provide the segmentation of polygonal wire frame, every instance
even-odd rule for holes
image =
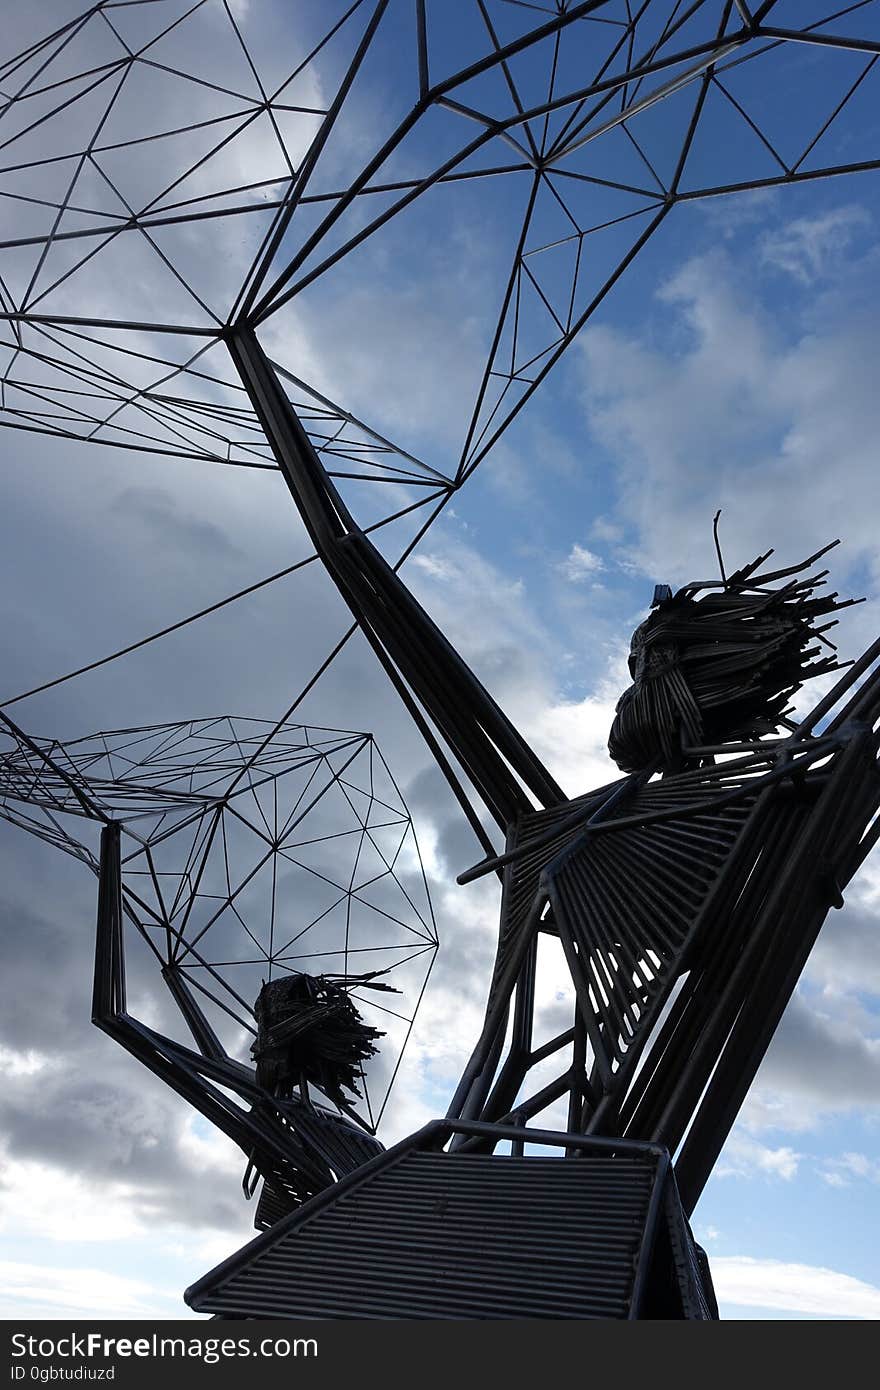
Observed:
[[[829,0],[558,0],[459,0],[452,17],[445,0],[302,0],[278,9],[219,0],[102,1],[74,17],[64,4],[40,7],[44,23],[59,23],[0,64],[0,322],[0,416],[7,425],[100,443],[254,467],[273,467],[252,411],[223,354],[223,329],[237,320],[264,326],[267,351],[287,376],[296,408],[339,477],[443,488],[469,476],[668,215],[713,199],[875,169],[880,8],[876,0],[834,6]],[[357,312],[359,288],[382,271],[371,250],[399,220],[407,240],[388,243],[389,259],[430,240],[451,199],[465,200],[478,188],[486,243],[497,254],[470,267],[494,293],[479,345],[483,362],[455,464],[434,467],[356,418],[314,378],[307,328],[333,311],[321,297],[329,276]],[[469,274],[462,245],[451,249],[449,275]],[[419,349],[429,356],[444,344],[433,327]],[[353,319],[336,325],[335,343],[352,332]],[[381,104],[370,95],[378,73],[384,78]]]
[[[353,984],[349,992],[364,1020],[386,1033],[351,1105],[363,1125],[374,1131],[381,1118],[439,944],[416,833],[399,789],[371,735],[287,723],[278,728],[254,719],[223,717],[102,733],[65,743],[3,735],[7,748],[0,764],[0,815],[98,868],[97,860],[70,817],[105,816],[122,824],[123,898],[129,929],[137,930],[165,975],[183,977],[229,1056],[250,1065],[249,1047],[256,1034],[254,1006],[262,981],[293,973],[352,976],[374,973],[400,993],[389,994]]]

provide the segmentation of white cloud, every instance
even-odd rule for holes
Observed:
[[[570,796],[610,781],[619,775],[606,750],[617,699],[630,680],[626,667],[626,650],[623,642],[601,655],[600,675],[588,697],[572,701],[557,687],[556,674],[563,666],[561,654],[541,614],[535,610],[526,586],[520,578],[510,578],[481,554],[475,545],[435,534],[430,551],[418,554],[411,563],[417,596],[530,742]]]
[[[32,1049],[17,1051],[0,1045],[0,1073],[10,1078],[25,1076],[31,1076],[52,1066],[53,1060],[50,1056]]]
[[[434,534],[430,549],[412,559],[412,588],[438,625],[473,668],[515,723],[525,720],[543,706],[552,690],[553,642],[538,614],[532,611],[521,578],[507,576],[474,546],[447,534]]]
[[[606,517],[598,517],[593,523],[590,529],[590,537],[598,541],[619,542],[623,537],[623,528]]]
[[[749,1177],[762,1176],[790,1181],[797,1176],[801,1155],[787,1146],[771,1148],[736,1129],[725,1146],[714,1171],[716,1177]]]
[[[858,231],[869,228],[872,219],[864,207],[856,205],[837,208],[816,216],[796,219],[773,231],[765,232],[758,241],[759,255],[762,262],[790,275],[803,284],[811,284],[836,264],[841,256],[851,245]]]
[[[577,543],[574,543],[567,557],[559,566],[560,571],[568,581],[575,583],[581,582],[597,574],[605,568],[604,563],[600,556]]]
[[[617,684],[612,693],[610,680],[601,684],[597,692],[579,701],[566,701],[556,696],[534,715],[530,723],[529,733],[536,749],[557,774],[564,788],[573,796],[615,780],[620,773],[609,757],[607,745],[617,699],[626,682]],[[615,656],[611,661],[611,669],[617,669],[618,663]]]
[[[880,904],[880,862],[873,858],[867,861],[856,880],[847,890],[845,910],[831,915],[823,928],[807,966],[806,977],[822,989],[823,1001],[831,1008],[839,1007],[842,1000],[869,994],[880,995],[880,933],[878,929],[877,909]]]
[[[25,1160],[3,1165],[0,1195],[0,1227],[9,1239],[13,1233],[30,1240],[113,1242],[131,1238],[143,1229],[133,1200],[135,1193],[132,1185],[121,1183],[104,1184],[89,1181],[75,1172],[66,1171],[58,1166]]]
[[[713,1257],[712,1276],[719,1302],[745,1307],[775,1309],[823,1318],[880,1319],[880,1288],[834,1270],[810,1265],[739,1256],[735,1257]]]
[[[419,570],[432,579],[440,581],[447,581],[454,580],[456,572],[449,559],[440,557],[435,554],[425,552],[415,555],[411,561],[412,567]]]
[[[846,543],[833,559],[837,579],[846,567],[867,564],[880,584],[875,516],[880,494],[875,442],[880,434],[880,397],[873,323],[866,307],[865,287],[877,279],[876,257],[854,260],[830,289],[786,303],[786,317],[775,316],[734,254],[719,249],[688,261],[659,289],[655,338],[650,329],[636,336],[598,323],[581,337],[584,402],[592,430],[617,465],[618,514],[636,529],[635,553],[645,571],[673,582],[693,579],[695,572],[716,573],[710,523],[717,507],[724,510],[722,540],[729,569],[775,545],[782,564],[800,558],[840,535]],[[861,623],[870,630],[870,615],[855,609]]]
[[[858,1152],[845,1152],[839,1158],[826,1160],[820,1171],[820,1175],[831,1187],[847,1187],[854,1181],[865,1181],[880,1185],[880,1162]]]
[[[0,1264],[0,1283],[5,1293],[0,1305],[0,1318],[83,1319],[109,1315],[120,1318],[173,1318],[186,1316],[186,1310],[179,1306],[179,1299],[145,1280],[128,1277],[90,1266],[58,1268],[45,1264],[2,1260]]]

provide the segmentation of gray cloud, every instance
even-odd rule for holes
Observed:
[[[880,996],[880,938],[876,910],[872,902],[855,896],[842,912],[832,914],[821,933],[808,963],[807,975],[833,996],[836,992]]]
[[[211,558],[212,563],[233,555],[242,556],[242,552],[221,527],[192,514],[182,513],[179,504],[172,491],[153,487],[126,487],[113,498],[111,509],[114,515],[140,519],[150,542],[161,553],[169,551],[195,551]]]
[[[860,1109],[875,1113],[880,1105],[880,1039],[864,1035],[863,1029],[820,1007],[812,1007],[800,991],[794,995],[756,1079],[754,1091],[746,1105],[744,1118],[753,1125],[785,1129],[817,1128],[828,1116]]]

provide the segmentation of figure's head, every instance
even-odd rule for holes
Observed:
[[[654,764],[660,771],[679,767],[693,749],[760,737],[790,726],[788,702],[805,680],[838,668],[834,647],[821,634],[832,623],[816,626],[817,619],[853,601],[838,602],[836,594],[813,596],[828,571],[805,578],[798,578],[825,550],[798,565],[762,575],[756,573],[767,554],[723,581],[689,584],[674,594],[667,584],[656,587],[650,615],[633,633],[628,663],[633,683],[620,697],[609,740],[610,755],[624,772],[640,771]]]

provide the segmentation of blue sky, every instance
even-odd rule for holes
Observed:
[[[714,575],[711,517],[722,506],[721,541],[730,568],[775,545],[783,563],[800,559],[839,534],[834,586],[869,599],[840,623],[841,650],[853,657],[877,634],[880,572],[876,525],[878,174],[868,173],[677,206],[421,545],[406,571],[414,588],[573,795],[613,775],[604,749],[631,629],[642,619],[654,585]],[[86,1025],[93,884],[69,862],[2,825],[3,905],[20,990],[45,988],[58,1022],[39,1029],[23,1014],[0,1040],[7,1071],[2,1314],[179,1316],[181,1288],[247,1237],[251,1213],[238,1194],[239,1156]],[[785,1318],[880,1315],[880,1273],[874,1240],[880,1187],[880,974],[875,931],[880,869],[870,861],[827,926],[693,1222],[712,1260],[724,1315]],[[305,554],[305,540],[275,476],[8,432],[1,550],[8,572],[0,603],[10,696],[178,618]],[[441,471],[455,470],[533,175],[527,171],[434,189],[266,322],[263,341],[287,368]],[[227,710],[273,718],[346,624],[331,588],[312,573],[280,584],[130,658],[12,708],[30,732],[70,737],[96,729]],[[497,908],[485,884],[459,891],[451,880],[478,855],[367,652],[355,644],[317,691],[304,719],[372,730],[400,779],[426,850],[444,950],[388,1114],[387,1141],[443,1110],[479,1025]],[[767,75],[757,60],[724,80],[787,158],[808,142],[867,59],[799,46]],[[325,189],[363,163],[413,101],[412,6],[394,4],[326,159]],[[643,187],[646,155],[663,181],[680,139],[684,92],[632,120],[641,155],[618,129],[573,157],[570,167]],[[163,250],[220,300],[255,250],[257,231],[242,217],[161,236]],[[689,188],[773,173],[773,160],[723,96],[693,150]],[[281,66],[282,39],[305,50],[321,9],[240,0],[233,10],[269,73]],[[811,157],[813,165],[877,157],[878,110],[870,73],[848,115],[833,124]],[[173,289],[123,249],[100,285],[103,313],[122,303],[172,315]],[[386,179],[412,177],[474,123],[446,111],[426,120],[380,173]],[[566,297],[572,244],[541,253],[565,220],[549,196],[534,222],[535,273],[554,308]],[[429,8],[437,69],[478,40],[470,0]],[[576,294],[584,304],[651,213],[584,240],[588,265]],[[585,227],[652,200],[590,183],[570,196]],[[284,171],[262,132],[231,144],[223,171],[278,178]],[[181,28],[178,52],[194,63],[233,63],[208,9],[203,35]],[[45,302],[57,312],[89,312],[97,286],[87,267]],[[331,49],[302,77],[316,106],[332,90],[343,58]],[[463,102],[499,113],[510,95],[492,81],[458,94]],[[352,484],[349,495],[364,521],[382,515],[388,493]],[[540,350],[553,330],[534,298],[521,327]],[[545,51],[516,67],[524,91],[547,81]],[[879,20],[872,4],[836,25],[875,39]],[[316,224],[306,207],[281,247],[280,265]],[[566,996],[566,982],[550,964],[541,1000],[548,1009]],[[3,206],[2,235],[20,235],[24,211]],[[387,553],[399,552],[413,525],[388,529]],[[515,151],[495,140],[480,159],[516,160]],[[130,197],[153,171],[132,162]],[[143,92],[118,120],[144,120]],[[498,0],[498,24],[525,21]],[[778,24],[795,22],[795,7],[780,0]],[[158,1007],[139,977],[139,1005]]]

